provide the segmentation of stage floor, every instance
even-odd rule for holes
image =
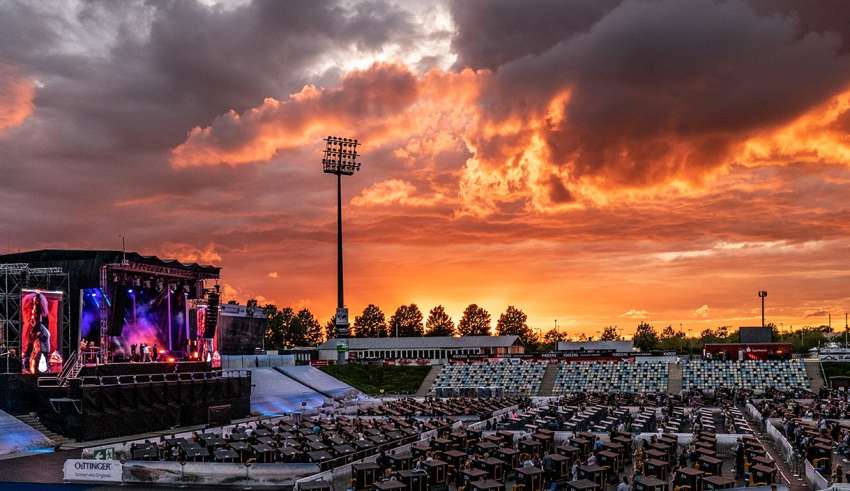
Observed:
[[[80,458],[82,451],[78,449],[74,449],[10,459],[0,460],[0,482],[43,483],[63,483],[63,468],[65,460]]]

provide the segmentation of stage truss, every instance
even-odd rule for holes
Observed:
[[[110,292],[109,275],[117,273],[133,273],[149,275],[170,280],[190,280],[200,284],[203,289],[203,280],[218,280],[218,274],[211,274],[192,272],[180,268],[132,262],[125,260],[120,263],[104,264],[99,270],[101,291],[105,294]],[[109,360],[110,339],[108,322],[110,311],[109,301],[100,304],[100,352],[102,360]]]
[[[59,291],[63,292],[61,319],[61,340],[60,353],[67,358],[75,347],[71,345],[72,339],[70,331],[71,323],[69,280],[68,274],[60,268],[53,267],[41,268],[32,268],[26,263],[0,264],[0,348],[4,347],[8,350],[21,350],[21,295],[23,289],[34,289],[54,291]],[[0,372],[18,371],[21,367],[13,367],[9,365],[10,358],[7,353],[0,361]],[[1,355],[6,350],[0,350]]]

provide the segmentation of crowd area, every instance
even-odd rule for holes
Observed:
[[[480,419],[489,419],[496,412],[514,406],[526,406],[530,404],[530,399],[521,397],[504,397],[484,399],[476,398],[440,398],[428,397],[422,400],[409,397],[393,400],[385,400],[381,404],[358,409],[357,415],[370,416],[378,415],[399,416],[410,416],[423,417],[427,416],[448,417],[476,417]]]
[[[168,460],[172,461],[250,463],[315,463],[324,469],[335,467],[417,441],[423,433],[449,427],[450,421],[446,418],[437,417],[424,421],[409,417],[394,417],[364,418],[341,416],[318,416],[303,418],[299,415],[294,415],[249,425],[237,425],[226,430],[195,432],[189,436],[169,438],[163,437],[156,441],[147,440],[130,444],[128,459],[147,461]]]
[[[525,491],[565,490],[630,491],[681,489],[722,489],[740,486],[769,485],[777,482],[777,467],[759,441],[750,435],[743,436],[731,454],[721,449],[713,432],[698,432],[686,446],[680,444],[676,435],[665,433],[653,434],[646,439],[636,440],[633,433],[613,430],[605,436],[589,432],[577,432],[566,441],[556,443],[553,430],[525,424],[526,431],[519,437],[516,431],[457,428],[442,430],[437,438],[413,445],[409,458],[382,454],[375,463],[353,465],[352,488],[357,491],[403,489],[423,490],[444,486],[455,491],[521,489]],[[506,421],[534,417],[531,411],[508,417]]]
[[[772,398],[753,401],[753,405],[761,413],[764,426],[770,421],[785,436],[798,458],[805,458],[823,475],[834,483],[850,482],[846,465],[850,457],[850,392],[843,390],[831,390],[823,389],[817,395],[811,394],[806,399],[794,397],[790,394],[775,394]]]

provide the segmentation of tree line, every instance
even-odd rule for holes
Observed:
[[[439,336],[490,336],[492,329],[492,318],[487,310],[475,304],[466,307],[460,320],[456,323],[441,304],[433,307],[426,318],[416,304],[400,305],[388,319],[378,305],[369,304],[355,318],[350,327],[353,337],[396,337]],[[268,320],[265,336],[265,349],[280,349],[298,346],[313,346],[335,336],[334,317],[329,318],[323,327],[308,308],[297,310],[290,307],[279,308],[270,304],[261,308]],[[537,333],[528,325],[527,316],[522,310],[514,306],[509,306],[496,322],[495,335],[517,335],[524,346],[532,350],[537,348],[539,341]],[[249,301],[249,308],[256,305],[256,301]]]
[[[368,304],[355,319],[350,327],[353,337],[477,336],[493,335],[491,314],[481,306],[469,304],[456,324],[441,304],[433,307],[426,318],[415,303],[399,306],[389,318],[376,304]],[[261,308],[268,320],[265,336],[265,349],[281,349],[299,346],[314,346],[335,336],[334,318],[330,317],[323,326],[308,308],[296,309],[269,304]],[[682,330],[668,325],[659,330],[643,320],[638,325],[632,337],[634,345],[642,351],[672,351],[685,354],[701,353],[705,344],[738,342],[738,330],[730,326],[721,326],[702,330],[699,335],[689,336]],[[583,333],[573,337],[557,329],[551,329],[541,335],[528,325],[527,315],[519,308],[510,305],[496,320],[495,335],[517,335],[527,351],[546,351],[555,349],[559,341],[613,341],[625,339],[615,326],[605,326],[597,338]],[[781,332],[773,322],[768,324],[775,342],[787,342],[792,344],[794,352],[802,353],[828,342],[829,326],[807,327]],[[248,307],[252,309],[258,308],[256,300],[249,300]]]
[[[684,354],[700,354],[706,344],[739,343],[739,334],[736,328],[726,325],[704,329],[697,335],[689,336],[681,329],[676,330],[672,325],[665,326],[660,331],[647,322],[643,321],[638,325],[632,338],[635,346],[642,351],[673,351]],[[804,353],[830,341],[830,335],[834,331],[828,326],[806,326],[796,329],[791,329],[781,332],[775,323],[768,323],[764,326],[770,329],[773,342],[791,343],[794,353]],[[602,332],[598,340],[622,340],[615,326],[607,326]],[[585,340],[593,340],[585,336]]]

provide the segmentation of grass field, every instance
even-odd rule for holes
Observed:
[[[384,394],[410,394],[415,393],[430,370],[431,366],[391,366],[356,364],[348,364],[346,365],[331,365],[320,368],[326,373],[352,386],[369,395],[380,395],[383,388]]]

